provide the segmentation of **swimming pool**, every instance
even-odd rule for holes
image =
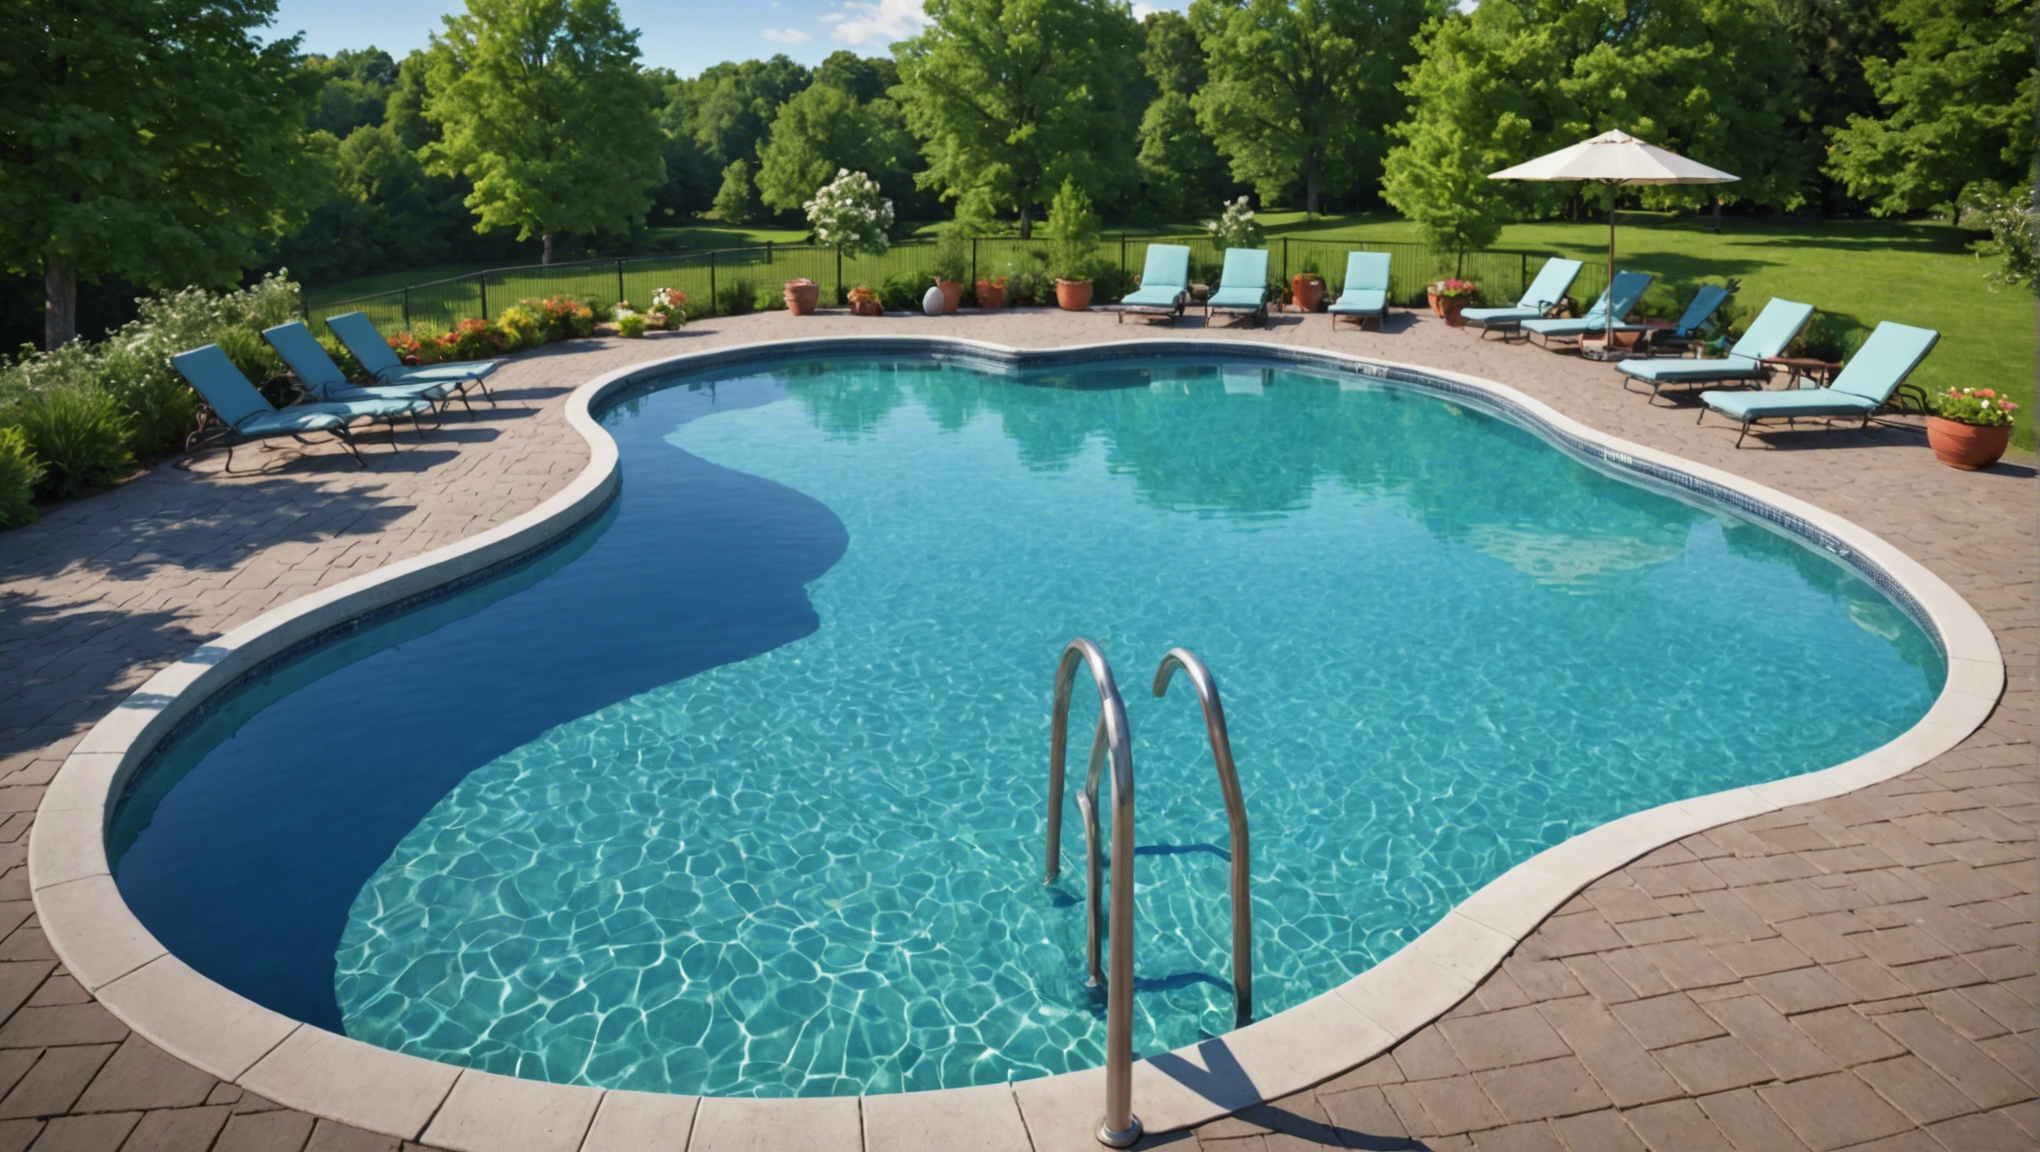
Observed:
[[[978,374],[973,365],[889,358],[720,374],[633,398],[605,420],[630,464],[611,519],[515,579],[439,607],[444,627],[409,620],[280,673],[191,734],[154,774],[177,784],[128,807],[116,831],[122,892],[177,955],[256,1000],[402,1050],[541,1079],[733,1094],[876,1091],[997,1081],[1096,1063],[1099,1026],[1081,980],[1081,919],[1070,893],[1038,886],[1047,670],[1070,634],[1098,637],[1132,685],[1175,643],[1200,650],[1225,688],[1256,833],[1259,999],[1270,1012],[1324,990],[1400,945],[1509,864],[1571,834],[1651,803],[1826,766],[1887,741],[1923,713],[1941,684],[1940,658],[1918,626],[1847,569],[1755,525],[1616,483],[1491,415],[1347,373],[1236,363],[1116,363],[1099,373]],[[1226,1028],[1223,825],[1193,705],[1132,700],[1141,786],[1142,1052]]]

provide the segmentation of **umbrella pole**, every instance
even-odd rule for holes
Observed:
[[[1604,337],[1603,355],[1612,360],[1614,351],[1613,337],[1614,319],[1612,308],[1615,301],[1612,293],[1615,279],[1615,212],[1616,182],[1608,182],[1607,187],[1609,233],[1608,242],[1607,275],[1608,309],[1606,315],[1606,329]]]

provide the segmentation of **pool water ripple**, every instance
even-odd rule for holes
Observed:
[[[1136,1051],[1150,1053],[1227,1031],[1232,1020],[1225,818],[1192,693],[1150,700],[1145,682],[1168,647],[1199,651],[1222,686],[1254,834],[1255,992],[1263,1016],[1304,1001],[1387,956],[1496,874],[1566,837],[1652,804],[1822,768],[1889,741],[1927,710],[1945,673],[1920,628],[1850,571],[1764,528],[1609,479],[1498,418],[1393,388],[1247,364],[1114,366],[1106,388],[1069,373],[989,374],[946,363],[834,359],[702,380],[640,397],[605,417],[626,450],[619,522],[572,564],[626,574],[638,600],[660,599],[662,566],[683,554],[697,570],[725,548],[804,570],[806,605],[752,603],[726,620],[712,581],[679,584],[640,645],[722,644],[741,659],[674,659],[691,674],[624,693],[468,765],[357,885],[326,970],[347,1033],[391,1048],[502,1073],[631,1089],[764,1096],[923,1090],[1038,1076],[1102,1062],[1101,1001],[1082,981],[1081,836],[1066,838],[1063,879],[1041,885],[1048,680],[1063,642],[1088,634],[1116,661],[1134,735],[1138,795]],[[678,509],[704,466],[754,481],[690,530],[635,543],[622,534],[636,501]],[[570,636],[502,658],[556,678],[626,653]],[[738,537],[748,501],[795,497],[827,507]],[[514,598],[520,612],[543,610],[549,580]],[[1073,732],[1096,716],[1080,688]]]

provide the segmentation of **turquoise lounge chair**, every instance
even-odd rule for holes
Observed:
[[[1189,298],[1188,284],[1190,248],[1179,245],[1151,244],[1147,250],[1139,288],[1120,301],[1119,322],[1129,313],[1154,317],[1165,317],[1171,325],[1182,315]]]
[[[432,408],[428,401],[394,399],[302,404],[279,410],[268,402],[215,343],[172,356],[174,365],[220,419],[222,427],[229,435],[227,471],[232,472],[232,449],[241,442],[287,435],[305,444],[304,434],[327,431],[340,440],[359,465],[366,465],[346,427],[355,419],[374,418],[389,423],[395,449],[395,419]],[[203,429],[186,439],[187,451],[198,437],[213,429]]]
[[[1654,355],[1667,353],[1677,355],[1696,342],[1698,331],[1709,323],[1713,315],[1732,294],[1732,288],[1705,284],[1696,292],[1692,301],[1671,328],[1654,328],[1650,326],[1617,324],[1616,331],[1639,331],[1644,334],[1638,348]]]
[[[1759,420],[1846,416],[1860,416],[1866,429],[1873,414],[1890,402],[1892,396],[1938,341],[1939,332],[1890,322],[1882,322],[1829,386],[1822,388],[1779,391],[1703,391],[1700,420],[1710,408],[1741,422],[1736,448],[1740,447],[1752,424]]]
[[[1814,306],[1774,297],[1722,359],[1660,358],[1622,361],[1617,367],[1624,377],[1623,386],[1628,389],[1632,379],[1651,383],[1653,402],[1663,384],[1702,384],[1756,381],[1760,386],[1770,372],[1763,359],[1781,355],[1810,320]]]
[[[1339,298],[1327,307],[1335,328],[1341,316],[1350,317],[1359,325],[1372,318],[1380,330],[1386,314],[1391,265],[1389,253],[1349,252],[1345,276]]]
[[[1617,273],[1616,280],[1584,316],[1576,318],[1529,319],[1521,322],[1521,327],[1527,334],[1543,337],[1542,343],[1548,348],[1556,338],[1578,342],[1582,337],[1606,330],[1611,312],[1618,325],[1627,317],[1654,278],[1652,274],[1625,271]]]
[[[353,384],[302,322],[292,321],[266,330],[263,334],[307,392],[316,400],[334,402],[383,399],[425,400],[442,403],[450,396],[460,396],[455,382],[434,382],[366,387]]]
[[[1560,304],[1582,268],[1582,261],[1550,257],[1513,307],[1463,309],[1462,316],[1468,327],[1480,328],[1482,339],[1490,331],[1501,332],[1506,340],[1509,332],[1520,331],[1523,321],[1548,317]]]
[[[328,318],[328,325],[377,384],[414,383],[451,383],[462,391],[470,384],[480,388],[484,396],[495,403],[483,379],[500,365],[494,361],[476,361],[413,367],[404,366],[366,314],[358,311]]]
[[[1267,277],[1268,252],[1264,249],[1230,249],[1226,252],[1219,286],[1206,301],[1207,321],[1212,311],[1244,312],[1251,323],[1266,324],[1268,316],[1267,307],[1269,292]]]

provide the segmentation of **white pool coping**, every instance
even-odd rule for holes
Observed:
[[[1888,575],[1941,640],[1950,670],[1943,692],[1920,722],[1889,744],[1825,770],[1657,806],[1584,832],[1509,869],[1387,960],[1305,1003],[1211,1041],[1135,1062],[1133,1106],[1151,1134],[1181,1129],[1315,1085],[1375,1057],[1456,1005],[1543,920],[1591,882],[1662,846],[1725,823],[1852,791],[1900,775],[1952,749],[1986,720],[2006,682],[2001,651],[1983,619],[1945,582],[1875,534],[1805,502],[1746,479],[1599,433],[1510,387],[1471,376],[1308,348],[1158,339],[1028,350],[948,337],[849,336],[741,345],[620,369],[585,383],[568,398],[565,418],[590,448],[590,464],[560,493],[493,530],[299,598],[234,629],[159,672],[85,735],[49,785],[30,836],[29,874],[40,925],[70,974],[130,1028],[173,1056],[280,1104],[345,1123],[462,1152],[520,1149],[597,1152],[666,1148],[703,1152],[795,1146],[880,1152],[941,1146],[993,1150],[1090,1149],[1103,1101],[1102,1068],[985,1087],[875,1096],[763,1100],[652,1094],[520,1080],[388,1051],[274,1013],[205,978],[168,953],[125,905],[111,877],[105,839],[116,801],[149,753],[197,706],[267,660],[340,624],[520,556],[581,525],[610,499],[620,479],[617,446],[590,414],[610,394],[632,384],[748,356],[914,345],[1016,361],[1130,357],[1176,353],[1344,367],[1371,379],[1397,370],[1456,385],[1460,394],[1599,451],[1609,467],[1664,471],[1727,491],[1845,544],[1856,567]]]

